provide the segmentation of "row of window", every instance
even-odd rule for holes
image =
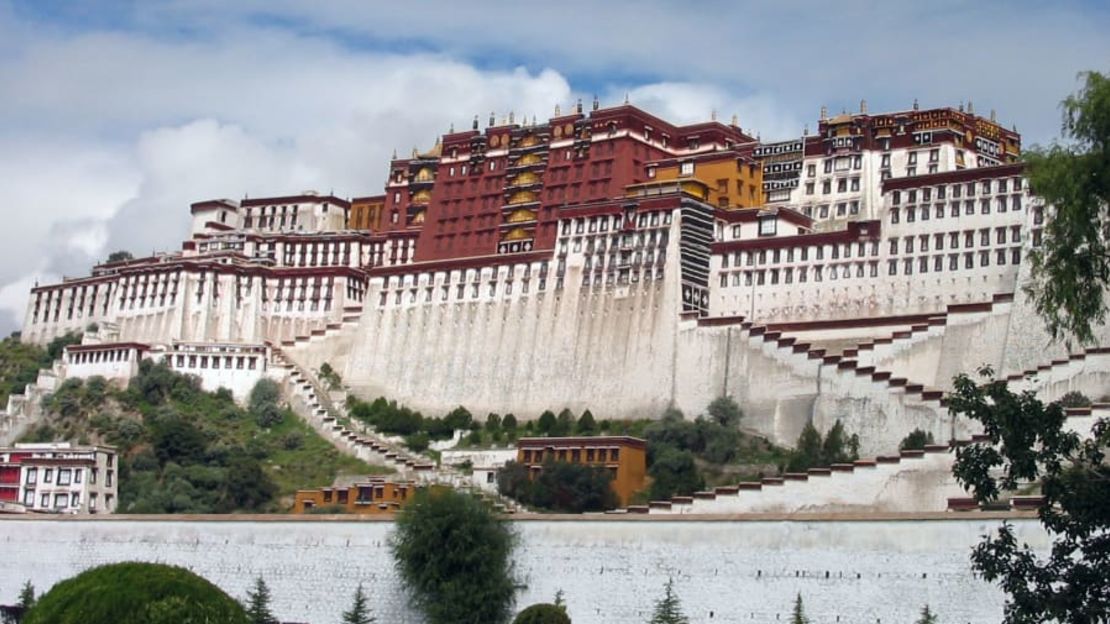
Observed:
[[[978,230],[967,230],[959,232],[937,233],[930,235],[907,236],[901,238],[895,237],[889,238],[889,255],[895,255],[899,254],[900,242],[904,253],[914,253],[915,243],[918,251],[928,251],[932,239],[933,248],[938,251],[944,249],[946,238],[950,249],[958,249],[962,237],[963,247],[968,248],[974,247],[978,238],[978,245],[982,247],[991,246],[992,228],[983,228]],[[1006,244],[1008,238],[1010,243],[1021,243],[1021,226],[993,227],[995,244],[1000,245]]]
[[[939,185],[935,187],[935,194],[933,187],[923,187],[919,189],[910,189],[905,191],[905,198],[908,203],[916,203],[920,194],[921,201],[931,201],[934,193],[938,199],[946,199],[949,194],[954,198],[960,198],[966,193],[966,197],[974,197],[978,189],[982,195],[989,195],[993,192],[1004,194],[1011,192],[1020,192],[1023,187],[1023,179],[1019,177],[1011,179],[1004,178],[983,180],[979,182],[969,182],[961,184]],[[891,204],[896,206],[901,204],[903,199],[903,190],[895,190],[890,192],[891,198]]]
[[[951,217],[959,217],[961,213],[961,201],[952,201],[947,204],[943,203],[937,203],[932,206],[927,205],[899,207],[893,207],[889,209],[890,222],[894,224],[899,223],[904,215],[906,222],[915,222],[919,217],[921,221],[929,220],[932,214],[938,219],[944,218],[946,214]],[[994,211],[998,213],[1015,212],[1021,212],[1024,207],[1022,195],[1016,194],[1011,196],[1002,196],[994,198]],[[978,214],[987,215],[992,213],[992,201],[988,198],[979,199]],[[962,215],[973,215],[977,213],[975,200],[968,199],[962,202]],[[1037,212],[1034,217],[1040,219],[1044,217]]]
[[[74,352],[69,352],[67,356],[68,363],[73,364],[87,364],[119,362],[128,361],[130,358],[131,349],[113,349],[109,350],[88,351]]]
[[[217,370],[221,369],[230,370],[257,370],[260,356],[233,356],[229,355],[223,356],[212,355],[176,354],[172,359],[166,358],[172,368],[181,369],[210,369]]]
[[[55,470],[57,478],[56,486],[65,486],[82,483],[84,472],[84,468],[57,468],[47,467],[42,469],[42,484],[55,484]],[[26,486],[33,486],[38,484],[39,468],[33,467],[24,469]],[[94,468],[90,470],[89,484],[96,484],[98,475],[98,469]],[[111,486],[110,477],[107,485]]]
[[[815,282],[830,280],[871,277],[876,279],[879,275],[879,261],[821,265],[724,272],[719,274],[719,285],[723,287],[775,285],[779,284],[806,283],[811,280]],[[962,269],[986,268],[993,264],[1001,266],[1019,264],[1021,260],[1021,247],[989,250],[959,254],[941,254],[887,261],[887,274],[893,276],[901,274],[910,275],[917,273],[941,272],[959,270],[962,264]]]
[[[837,181],[837,193],[854,192],[859,192],[861,188],[859,176],[850,178],[842,178]],[[827,179],[822,181],[822,188],[821,193],[826,195],[832,193],[832,180]],[[805,195],[814,195],[815,186],[815,182],[807,182],[805,186]]]
[[[620,448],[616,447],[604,448],[588,448],[582,449],[577,448],[541,449],[523,449],[522,454],[522,462],[527,464],[534,463],[542,463],[547,460],[576,463],[584,462],[620,462]]]
[[[737,267],[744,265],[751,266],[757,264],[761,265],[766,263],[777,264],[781,262],[790,263],[794,262],[796,258],[802,262],[808,261],[811,257],[819,261],[825,259],[827,248],[831,259],[849,258],[853,257],[853,248],[856,257],[863,257],[868,254],[873,257],[878,255],[879,241],[860,241],[855,243],[850,243],[770,249],[765,249],[754,251],[739,251],[722,255],[722,268],[729,268],[730,262]]]
[[[620,215],[610,215],[585,218],[565,219],[560,221],[560,236],[568,236],[572,233],[577,234],[601,232],[607,232],[611,228],[615,231],[619,230],[623,224],[625,218]],[[669,211],[640,212],[634,219],[634,223],[639,227],[654,227],[661,224],[666,225],[671,224],[673,214]]]

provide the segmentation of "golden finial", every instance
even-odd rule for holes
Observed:
[[[825,121],[828,117],[828,111],[827,106],[823,105],[822,104],[820,111],[820,118],[818,118],[822,121]]]
[[[479,118],[477,114],[475,114],[473,119],[472,126],[472,130],[476,130],[475,131],[479,129]]]
[[[912,109],[915,111],[919,110],[919,103],[917,98],[915,98],[913,102],[913,104]]]
[[[967,111],[968,113],[973,115],[974,113],[973,103],[970,99],[968,100]]]
[[[576,111],[578,114],[582,114],[583,110],[582,103],[582,99],[578,97],[576,107]]]
[[[489,115],[489,120],[488,127],[493,127],[495,124],[495,114],[492,110]]]
[[[867,102],[866,99],[861,99],[860,104],[860,114],[866,115],[868,112]]]
[[[630,103],[630,95],[628,91],[626,91],[624,99],[624,104],[627,105]]]
[[[398,157],[396,148],[394,148],[392,152],[392,160],[396,160],[397,158]]]
[[[595,94],[593,99],[592,108],[593,111],[597,111],[599,108],[600,103],[599,102],[598,96]]]
[[[558,117],[559,116],[561,115],[561,108],[558,102],[555,106],[554,112],[554,116]]]

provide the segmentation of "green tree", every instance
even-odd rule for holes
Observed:
[[[504,416],[501,423],[501,427],[507,432],[511,432],[515,433],[518,425],[518,422],[514,414],[510,413]]]
[[[915,624],[937,624],[938,620],[935,614],[931,612],[930,608],[927,603],[923,608],[920,617]]]
[[[899,450],[922,450],[927,445],[935,443],[932,433],[924,431],[919,428],[916,428],[902,440],[899,445]]]
[[[1045,226],[1042,246],[1032,254],[1032,283],[1028,289],[1053,338],[1073,337],[1082,343],[1093,342],[1093,328],[1106,320],[1107,310],[1104,293],[1110,281],[1110,239],[1103,233],[1110,214],[1110,78],[1094,71],[1081,74],[1084,83],[1080,90],[1063,101],[1062,143],[1055,143],[1048,148],[1035,147],[1025,152],[1030,190],[1052,207],[1054,213]]]
[[[514,599],[514,578],[512,554],[516,539],[508,522],[494,513],[488,504],[471,495],[449,489],[433,489],[419,492],[414,499],[398,512],[390,544],[401,578],[410,591],[414,605],[423,612],[429,624],[498,624],[507,621]]]
[[[840,420],[838,419],[826,434],[822,443],[821,456],[821,462],[827,465],[837,463],[844,463],[854,461],[858,458]]]
[[[673,579],[669,579],[665,586],[665,592],[663,597],[655,603],[652,617],[648,624],[689,624],[688,618],[683,614],[680,601],[673,587]]]
[[[263,578],[260,576],[255,579],[254,587],[248,591],[246,609],[248,620],[251,624],[278,624],[278,620],[273,614],[270,608],[271,597],[271,593]]]
[[[786,469],[791,472],[803,472],[822,463],[824,451],[822,437],[810,421],[805,426],[800,434],[794,450],[791,454],[791,458]]]
[[[791,620],[791,624],[808,624],[809,620],[805,614],[802,598],[800,593],[798,592],[792,613]]]
[[[980,423],[986,439],[958,449],[953,472],[959,483],[967,487],[978,502],[990,502],[1029,483],[1039,483],[1044,501],[1037,511],[1041,524],[1054,541],[1048,554],[1041,554],[1020,543],[1010,523],[1003,523],[994,536],[988,536],[974,548],[971,559],[974,570],[989,582],[998,582],[1008,595],[1004,623],[1053,622],[1076,624],[1110,620],[1110,593],[1106,580],[1110,575],[1110,468],[1104,451],[1110,443],[1110,420],[1103,418],[1094,423],[1089,439],[1064,430],[1066,414],[1060,403],[1043,404],[1030,390],[1016,395],[1008,389],[1005,380],[996,380],[990,368],[983,368],[981,385],[965,375],[956,376],[948,408],[953,417],[965,417]]]
[[[519,613],[513,621],[513,624],[571,624],[571,620],[562,607],[556,604],[542,603],[538,603],[530,606]]]
[[[537,432],[544,435],[550,435],[556,426],[556,416],[551,410],[545,410],[536,422],[535,427]]]
[[[597,424],[593,415],[589,408],[583,411],[576,424],[575,430],[578,435],[593,435],[597,433]]]
[[[680,450],[668,447],[664,449],[654,461],[649,469],[649,474],[652,478],[649,495],[652,500],[663,500],[668,499],[675,495],[689,495],[704,488],[704,480],[699,472],[692,453],[688,451]]]
[[[485,426],[486,431],[492,434],[501,430],[501,417],[495,413],[489,413],[487,416]]]
[[[461,430],[470,429],[473,422],[473,416],[464,406],[458,406],[444,417],[444,424],[452,430]]]
[[[37,601],[33,584],[28,579],[22,587],[19,596],[17,605],[25,612],[34,606]]]
[[[557,415],[555,424],[550,431],[550,435],[559,437],[567,436],[573,433],[576,420],[573,414],[568,408],[565,408]]]
[[[373,624],[376,620],[371,616],[369,602],[364,592],[361,582],[356,589],[350,609],[342,614],[342,620],[343,624]]]
[[[116,250],[118,251],[111,252],[107,258],[106,263],[112,263],[134,260],[134,257],[131,252],[124,250]]]
[[[742,417],[742,412],[736,401],[729,396],[722,396],[713,400],[708,406],[707,411],[710,417],[716,422],[722,426],[727,427],[734,427],[738,425]]]

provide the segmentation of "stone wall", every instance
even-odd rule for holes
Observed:
[[[801,591],[811,622],[913,622],[924,604],[930,604],[943,621],[994,624],[1002,618],[1003,593],[972,575],[968,560],[970,547],[1000,522],[989,514],[947,515],[925,518],[849,519],[688,520],[600,519],[519,521],[514,525],[521,537],[515,564],[524,587],[518,597],[519,605],[551,600],[562,589],[574,624],[640,624],[649,618],[651,606],[671,577],[692,622],[737,623],[786,621],[796,594]],[[156,561],[188,567],[241,599],[256,576],[262,575],[273,590],[275,611],[283,620],[319,624],[337,622],[359,581],[365,584],[378,622],[417,624],[422,620],[409,610],[393,569],[387,543],[392,524],[378,521],[274,518],[201,521],[179,519],[20,519],[0,518],[0,544],[10,565],[0,567],[0,603],[13,603],[23,582],[29,580],[41,590],[90,566],[124,560]],[[1014,519],[1019,539],[1043,550],[1048,540],[1034,519]]]

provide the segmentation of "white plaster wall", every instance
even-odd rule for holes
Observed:
[[[1004,597],[999,590],[971,575],[969,549],[1000,522],[971,514],[942,520],[866,521],[633,521],[608,519],[593,521],[528,521],[515,524],[521,538],[515,562],[524,587],[518,596],[519,605],[551,600],[562,589],[575,624],[640,624],[646,620],[667,579],[673,577],[686,614],[696,623],[786,621],[796,594],[801,591],[810,620],[819,624],[844,622],[912,622],[927,602],[945,622],[996,623],[1001,619]],[[4,519],[0,521],[0,541],[7,557],[21,564],[0,568],[0,602],[14,603],[19,586],[28,579],[41,590],[90,566],[125,560],[157,561],[187,567],[241,599],[256,576],[263,575],[273,592],[275,613],[282,619],[320,624],[337,622],[358,583],[364,583],[379,622],[416,624],[422,621],[407,608],[386,546],[392,524],[381,522],[102,520],[75,521]],[[1045,550],[1048,539],[1034,520],[1013,520],[1019,540]]]

